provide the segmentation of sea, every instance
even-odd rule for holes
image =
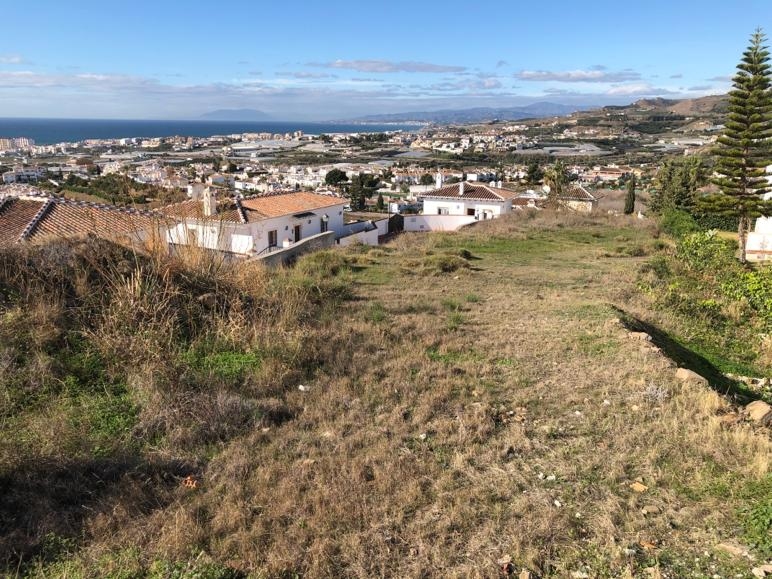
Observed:
[[[35,144],[44,145],[93,139],[142,138],[178,136],[203,137],[258,132],[284,133],[298,131],[312,135],[327,133],[369,133],[391,131],[416,131],[421,127],[414,124],[329,123],[318,122],[244,121],[180,120],[125,120],[79,119],[11,118],[0,118],[0,138],[13,138],[26,137],[34,140]]]

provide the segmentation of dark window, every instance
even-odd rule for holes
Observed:
[[[272,230],[268,232],[268,243],[269,247],[276,247],[277,245],[277,230]]]

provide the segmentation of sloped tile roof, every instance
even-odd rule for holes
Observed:
[[[36,242],[55,237],[78,237],[90,234],[106,238],[115,238],[150,229],[162,216],[153,212],[122,208],[106,205],[42,196],[38,198],[20,197],[6,197],[0,200],[0,244],[9,244],[21,241]]]
[[[559,197],[559,199],[569,201],[585,201],[592,202],[596,200],[583,186],[574,184],[563,191]]]
[[[9,197],[2,200],[0,207],[0,244],[6,245],[14,243],[20,240],[22,234],[30,224],[34,218],[46,203],[46,199],[22,199]]]
[[[501,201],[514,198],[518,192],[509,189],[494,187],[487,185],[468,182],[464,182],[463,193],[461,193],[461,183],[448,185],[420,196],[424,198],[432,198],[476,200],[486,200]]]
[[[247,212],[254,212],[268,218],[276,217],[320,210],[338,205],[346,205],[346,200],[336,197],[323,195],[307,192],[292,192],[272,195],[247,198],[242,201],[242,205]]]
[[[171,217],[240,223],[258,221],[263,219],[311,212],[339,205],[344,205],[347,201],[342,198],[306,192],[285,192],[273,194],[254,196],[242,199],[237,202],[231,198],[217,200],[217,214],[213,216],[203,216],[203,203],[199,200],[189,200],[160,208],[160,212]]]

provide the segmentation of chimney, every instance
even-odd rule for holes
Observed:
[[[465,186],[465,182],[463,181],[462,180],[459,184],[459,196],[462,196],[464,193]]]
[[[503,182],[500,180],[496,182],[496,187],[500,189],[502,188]]]
[[[443,182],[443,176],[441,172],[442,171],[438,171],[436,175],[436,182],[435,180],[436,189],[438,189],[442,188]]]
[[[211,217],[217,214],[217,204],[215,196],[211,188],[207,187],[204,191],[203,196],[203,215],[206,217]]]

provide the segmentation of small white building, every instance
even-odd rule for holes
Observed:
[[[16,167],[11,171],[9,171],[2,174],[2,180],[3,184],[26,183],[36,182],[45,177],[45,169],[40,167]]]
[[[420,196],[423,201],[423,215],[472,216],[477,220],[491,219],[512,211],[512,199],[517,195],[516,191],[503,188],[500,183],[490,184],[462,182],[441,187]]]
[[[234,198],[216,199],[213,191],[207,188],[201,199],[193,199],[165,207],[159,210],[169,217],[176,219],[178,223],[167,230],[167,241],[174,245],[191,245],[230,253],[242,256],[254,256],[292,245],[302,240],[327,231],[334,231],[339,238],[348,233],[344,227],[343,208],[348,203],[346,199],[305,192],[289,192],[244,198]]]
[[[754,229],[748,236],[746,246],[746,260],[751,261],[761,262],[764,261],[772,261],[772,217],[759,217],[756,221]],[[763,195],[766,201],[772,200],[772,192]],[[766,178],[772,182],[772,174]],[[772,166],[766,168],[769,174]]]

